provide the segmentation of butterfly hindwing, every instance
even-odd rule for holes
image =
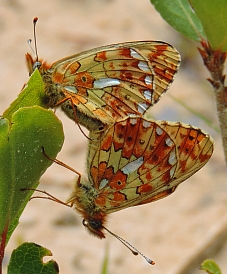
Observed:
[[[148,203],[165,197],[173,192],[179,184],[191,176],[207,162],[211,156],[213,149],[213,142],[210,136],[206,134],[199,129],[185,124],[162,121],[150,121],[140,117],[129,117],[125,119],[117,122],[109,129],[96,147],[93,157],[88,163],[89,180],[98,193],[95,203],[99,206],[103,207],[104,212],[112,212],[120,210],[126,207]]]

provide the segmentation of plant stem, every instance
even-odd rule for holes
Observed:
[[[4,256],[6,241],[8,229],[8,225],[6,225],[4,230],[1,236],[0,249],[0,274],[2,274],[2,265]]]
[[[198,49],[201,55],[205,65],[210,73],[211,77],[207,80],[212,84],[216,101],[217,111],[219,120],[219,124],[221,131],[222,140],[225,157],[226,167],[227,165],[227,88],[224,84],[225,79],[225,75],[223,75],[224,63],[226,59],[226,53],[219,50],[213,50],[210,46],[206,41],[201,41],[201,46],[203,47]]]

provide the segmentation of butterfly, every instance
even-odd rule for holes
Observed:
[[[117,120],[124,118],[130,115],[138,115],[142,116],[150,106],[154,105],[159,100],[161,95],[166,91],[173,80],[180,63],[180,56],[177,50],[169,44],[159,41],[139,41],[135,42],[128,42],[103,46],[64,58],[50,65],[37,59],[33,59],[29,53],[26,54],[26,62],[30,75],[38,67],[45,86],[45,91],[48,101],[48,107],[54,108],[60,106],[67,116],[84,126],[90,131],[100,130],[111,125]]]
[[[213,150],[213,141],[211,137],[200,129],[189,125],[177,122],[160,121],[148,120],[139,116],[125,118],[116,122],[112,126],[108,128],[103,137],[95,140],[95,133],[90,133],[92,137],[89,144],[87,168],[88,180],[79,178],[74,190],[68,202],[72,204],[83,217],[83,223],[91,233],[99,238],[105,238],[104,229],[110,232],[105,226],[108,214],[130,207],[150,203],[165,197],[173,193],[178,185],[191,176],[205,165],[211,157]]]

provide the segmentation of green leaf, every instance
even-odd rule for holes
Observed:
[[[45,100],[46,102],[46,96],[44,90],[44,85],[42,79],[38,70],[36,69],[29,79],[29,81],[28,82],[20,93],[16,100],[11,103],[10,107],[6,110],[5,111],[2,116],[11,120],[12,114],[19,109],[23,107],[31,106],[35,106],[35,105],[39,106],[46,107]]]
[[[219,267],[213,260],[208,259],[206,260],[202,263],[202,264],[199,269],[201,270],[205,270],[207,273],[212,274],[221,274],[221,271]]]
[[[18,223],[19,218],[32,193],[31,191],[21,191],[22,188],[36,188],[40,178],[45,171],[53,162],[47,159],[43,154],[42,147],[44,147],[47,155],[54,159],[63,145],[64,137],[62,124],[52,111],[43,108],[39,106],[31,106],[38,104],[43,105],[43,98],[45,97],[43,83],[38,71],[36,71],[31,77],[25,89],[20,93],[18,97],[4,113],[0,121],[0,212],[1,216],[0,223],[0,235],[3,239],[5,233],[9,229],[7,236],[7,241]]]
[[[22,188],[36,188],[40,178],[45,171],[52,163],[42,154],[42,146],[49,157],[55,158],[62,146],[64,138],[63,131],[61,123],[52,111],[44,109],[38,106],[33,107],[21,108],[12,115],[11,125],[6,119],[1,119],[0,136],[1,140],[0,145],[0,186],[1,190],[0,195],[0,214],[5,217],[0,220],[0,232],[4,231],[5,225],[9,223],[11,233],[17,224],[18,219],[32,193],[29,191],[21,191]]]
[[[46,256],[52,256],[52,253],[47,249],[43,247],[33,243],[23,243],[23,244],[13,251],[8,268],[8,274],[38,274],[36,273],[43,274],[55,274],[59,273],[59,268],[57,263],[53,260],[48,261],[47,263],[43,263],[43,257]]]
[[[190,0],[192,6],[196,14],[200,20],[202,24],[207,37],[208,41],[213,49],[221,49],[225,53],[227,50],[227,0],[205,0],[207,1],[201,0]]]
[[[175,29],[182,34],[190,39],[197,41],[200,41],[202,36],[204,38],[205,36],[202,25],[196,15],[191,8],[190,4],[189,4],[188,0],[151,0],[151,2],[163,18],[166,21]]]

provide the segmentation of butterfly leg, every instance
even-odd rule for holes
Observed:
[[[63,103],[69,100],[70,101],[73,112],[73,115],[74,119],[73,119],[79,128],[82,134],[89,140],[91,139],[86,135],[86,134],[81,127],[81,126],[78,120],[76,112],[76,107],[71,96],[67,96],[69,97],[66,97],[62,99],[58,102],[56,103],[55,107],[61,106]]]
[[[57,164],[70,170],[78,175],[78,183],[80,183],[81,179],[81,174],[77,171],[71,167],[60,161],[59,160],[50,158],[45,152],[43,145],[42,147],[42,151],[45,157],[49,160],[56,163]]]
[[[34,196],[29,199],[30,200],[37,198],[46,199],[62,204],[66,206],[71,207],[71,205],[70,205],[66,202],[64,202],[52,195],[44,190],[40,190],[31,188],[22,188],[19,190],[24,191],[35,191],[39,193],[41,193],[47,196]]]

